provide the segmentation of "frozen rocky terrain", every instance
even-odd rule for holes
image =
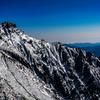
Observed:
[[[18,29],[17,29],[16,25],[9,22],[5,22],[0,25],[0,100],[100,100],[100,59],[99,59],[94,55],[79,48],[69,48],[58,42],[53,43],[49,43],[43,40],[38,40],[34,38],[28,36],[22,31]]]

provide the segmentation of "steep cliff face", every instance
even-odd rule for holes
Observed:
[[[17,29],[16,25],[9,22],[5,22],[0,25],[0,100],[53,100],[96,100],[100,99],[100,59],[99,59],[92,54],[88,52],[88,53],[83,50],[79,48],[72,48],[66,47],[60,43],[49,43],[43,40],[38,40],[34,38],[28,36],[22,31],[18,29]]]

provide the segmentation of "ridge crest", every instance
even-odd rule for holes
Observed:
[[[8,21],[1,23],[2,26],[7,28],[14,27],[15,29],[16,25],[17,24],[14,24]]]

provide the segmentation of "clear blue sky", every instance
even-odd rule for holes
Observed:
[[[58,41],[63,43],[67,43],[86,42],[92,42],[92,43],[96,42],[100,42],[100,0],[1,0],[0,3],[0,23],[4,22],[5,21],[9,21],[16,24],[18,28],[24,31],[28,35],[38,39],[44,39],[47,41]]]

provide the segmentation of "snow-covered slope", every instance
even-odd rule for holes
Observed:
[[[18,29],[17,29],[16,25],[9,22],[5,22],[0,25],[0,100],[99,100],[100,98],[100,60],[92,54],[88,52],[87,54],[84,50],[77,48],[72,48],[66,47],[60,43],[49,43],[43,40],[38,40],[34,38],[28,36],[22,31]]]

